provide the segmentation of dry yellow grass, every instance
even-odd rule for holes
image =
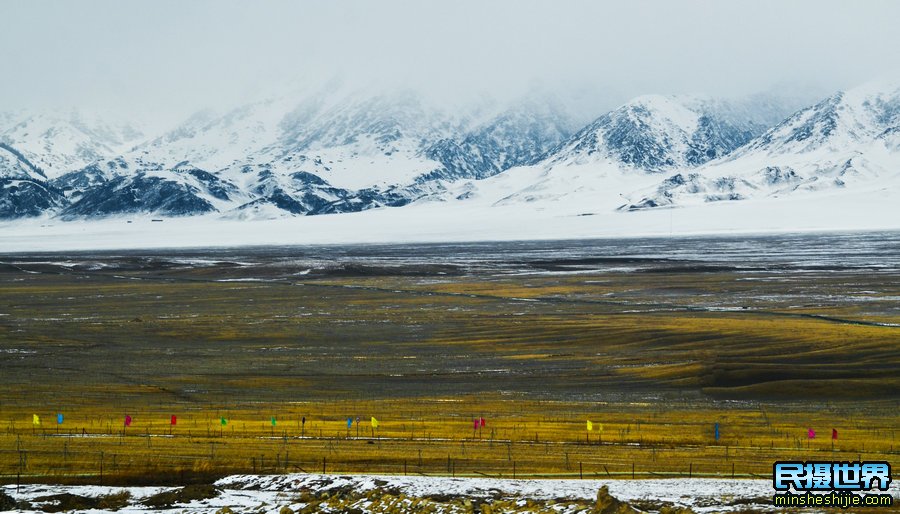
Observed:
[[[174,272],[0,273],[0,440],[0,480],[99,481],[102,463],[104,482],[177,482],[239,472],[322,471],[342,472],[570,476],[718,475],[765,476],[775,460],[886,460],[897,466],[900,329],[864,323],[896,321],[899,315],[880,301],[798,305],[784,299],[798,283],[746,281],[735,273],[583,274],[577,276],[475,277],[366,276],[300,280],[286,272],[275,282],[213,282],[235,270],[190,269]],[[799,278],[807,296],[841,297],[851,282],[837,274]],[[852,287],[887,294],[896,289],[896,277],[853,276]],[[360,434],[346,428],[346,417],[361,418]],[[484,416],[488,427],[473,435],[472,419]],[[248,276],[273,272],[263,267],[239,271]],[[376,433],[368,428],[371,415],[382,423]],[[719,422],[722,438],[713,441],[713,424]],[[588,418],[604,431],[586,432]],[[126,413],[135,423],[121,435]],[[35,412],[44,422],[38,429],[30,423]],[[66,415],[57,435],[56,412]],[[832,451],[830,429],[840,430]],[[810,426],[820,435],[807,441]]]
[[[452,400],[431,399],[262,405],[188,411],[160,410],[145,407],[128,410],[134,421],[131,427],[123,428],[123,417],[98,409],[70,411],[57,431],[53,413],[42,412],[42,427],[32,427],[30,411],[3,412],[5,417],[13,416],[0,438],[3,479],[71,481],[80,479],[99,481],[102,463],[105,481],[181,481],[191,477],[254,472],[325,471],[349,473],[413,473],[506,476],[631,476],[632,466],[636,476],[711,475],[768,476],[775,460],[886,460],[898,466],[895,436],[899,418],[886,404],[812,412],[796,406],[723,406],[717,409],[655,403],[588,404],[465,398]],[[473,418],[485,416],[487,427],[473,431]],[[713,423],[720,423],[720,441],[713,438]],[[832,447],[831,428],[838,428],[839,438]],[[817,439],[806,439],[809,426],[817,431]],[[179,416],[175,428],[168,424],[172,412]],[[371,429],[370,416],[380,420],[377,430]],[[347,430],[346,417],[354,417],[354,428]],[[592,433],[585,430],[588,418],[595,424]],[[276,415],[277,425],[271,427],[270,416]],[[362,419],[357,436],[356,415]],[[221,416],[228,420],[226,427],[220,424]]]

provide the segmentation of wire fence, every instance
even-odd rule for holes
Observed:
[[[643,478],[666,477],[771,478],[772,464],[778,460],[890,460],[896,470],[897,452],[848,452],[839,448],[784,447],[778,446],[676,445],[583,441],[531,441],[523,440],[420,438],[231,435],[224,429],[218,434],[110,434],[45,433],[17,434],[0,449],[0,482],[85,482],[96,483],[130,481],[187,482],[230,474],[317,473],[436,475],[466,477],[517,478]]]

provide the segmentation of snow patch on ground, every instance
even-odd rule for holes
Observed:
[[[237,511],[252,509],[256,512],[277,513],[285,505],[297,510],[305,506],[301,494],[352,491],[361,497],[374,490],[395,490],[408,498],[451,497],[478,499],[515,499],[541,501],[568,499],[593,501],[601,487],[607,486],[611,495],[617,499],[633,503],[642,501],[663,502],[689,507],[698,513],[725,512],[752,507],[761,510],[773,510],[768,503],[774,491],[770,480],[712,479],[589,480],[522,480],[487,478],[464,478],[408,476],[287,474],[283,475],[237,475],[224,478],[214,484],[222,491],[217,497],[206,500],[197,500],[176,506],[178,512],[192,513],[209,512],[226,506]],[[140,505],[142,501],[158,493],[175,489],[168,487],[134,487],[25,485],[20,488],[9,484],[0,490],[16,499],[32,502],[42,496],[63,493],[92,497],[127,491],[131,494],[130,506],[117,511],[124,513],[148,512],[154,510]],[[900,495],[900,486],[893,483],[890,492],[896,498]],[[85,510],[92,513],[107,512],[103,510]]]

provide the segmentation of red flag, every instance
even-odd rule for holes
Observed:
[[[832,429],[832,440],[837,440],[838,438],[838,432],[836,429]]]
[[[124,424],[126,427],[131,426],[132,422],[132,418],[130,415],[126,415],[125,417]]]
[[[480,419],[480,426],[482,427],[486,426],[485,420],[482,416]]]
[[[171,417],[170,424],[174,426],[175,425],[177,424],[177,420],[176,415],[172,415]]]
[[[816,434],[814,430],[810,428],[809,430],[808,428],[808,438],[811,439],[815,438]]]

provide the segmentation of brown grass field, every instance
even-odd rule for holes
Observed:
[[[196,266],[160,256],[119,255],[91,256],[7,256],[0,259],[0,473],[1,482],[185,483],[236,473],[309,471],[523,477],[769,476],[775,460],[888,460],[897,470],[900,391],[900,326],[900,276],[893,272],[757,270],[666,261],[640,263],[636,272],[593,270],[563,275],[545,272],[571,263],[545,263],[537,272],[525,274],[432,265],[381,266],[356,264],[308,273],[304,264],[261,257],[249,265],[223,260]],[[474,418],[485,417],[488,426],[473,432]],[[713,423],[720,423],[721,439],[713,439]],[[64,413],[64,424],[56,426],[56,412]],[[131,427],[123,427],[126,413],[134,419]],[[348,430],[347,417],[362,420]]]

